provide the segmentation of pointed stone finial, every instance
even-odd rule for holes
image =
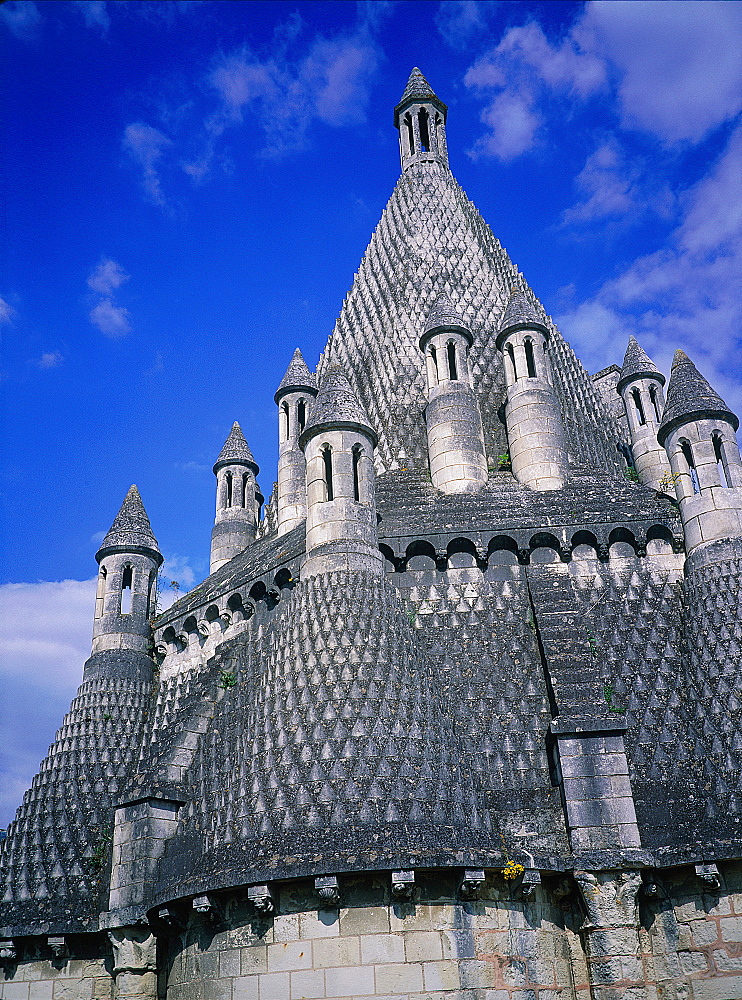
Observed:
[[[105,555],[115,552],[130,552],[143,549],[159,558],[160,563],[162,558],[157,541],[153,533],[150,522],[136,485],[132,485],[129,489],[118,513],[110,529],[106,535],[95,557],[99,563]]]
[[[639,377],[649,377],[659,381],[661,385],[665,384],[665,377],[654,364],[633,336],[630,336],[619,380],[615,389],[620,393],[626,384],[633,379]]]
[[[281,396],[292,391],[306,391],[316,396],[317,388],[317,382],[316,377],[307,366],[299,348],[297,348],[274,396],[274,400],[277,404]]]
[[[418,67],[414,67],[411,72],[406,86],[400,101],[394,110],[394,125],[398,126],[400,113],[410,104],[417,102],[427,102],[432,103],[444,114],[444,120],[447,110],[447,105],[439,99]]]
[[[498,349],[500,349],[505,335],[514,330],[526,328],[530,329],[537,328],[549,339],[549,332],[532,303],[520,288],[514,285],[511,289],[511,294],[502,319],[496,341]]]
[[[678,425],[699,419],[719,418],[728,422],[736,432],[739,426],[739,419],[699,372],[693,363],[682,350],[677,350],[674,357],[667,392],[666,401],[661,423],[657,433],[658,441],[663,445],[670,432]]]
[[[301,446],[321,429],[360,429],[371,436],[376,445],[377,436],[371,425],[367,414],[352,387],[342,367],[337,364],[330,364],[321,377],[316,398],[312,401],[307,424],[300,438]]]
[[[247,443],[239,423],[235,421],[213,468],[215,474],[223,465],[236,464],[251,466],[256,474],[260,470]]]

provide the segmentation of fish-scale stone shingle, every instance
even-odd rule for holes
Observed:
[[[701,374],[693,363],[682,350],[677,350],[674,357],[662,419],[657,435],[661,445],[673,428],[687,421],[712,417],[719,417],[729,422],[736,432],[739,426],[739,420],[724,401]]]

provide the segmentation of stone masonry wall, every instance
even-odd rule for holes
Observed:
[[[112,959],[100,957],[82,958],[71,957],[66,962],[54,961],[44,955],[49,950],[40,945],[23,949],[19,963],[0,969],[0,999],[5,1000],[112,1000],[114,993],[114,981],[112,977]]]

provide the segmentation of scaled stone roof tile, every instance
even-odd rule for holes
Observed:
[[[720,396],[700,373],[692,362],[682,350],[677,350],[673,362],[662,419],[656,436],[662,445],[673,428],[685,422],[705,418],[720,418],[729,422],[736,432],[740,421]]]
[[[129,489],[118,513],[115,518],[98,551],[97,556],[99,562],[105,551],[114,547],[119,548],[137,547],[146,548],[160,556],[159,547],[151,527],[150,522],[136,485],[132,485]]]
[[[282,394],[293,390],[306,390],[316,394],[317,388],[317,378],[309,369],[299,348],[297,348],[274,396],[276,403]]]
[[[402,96],[394,111],[394,121],[397,126],[400,111],[409,103],[418,101],[435,103],[445,115],[447,106],[435,93],[418,67],[414,67],[411,72],[406,86]]]
[[[311,403],[308,419],[300,440],[305,441],[320,429],[325,429],[350,425],[363,427],[375,439],[376,435],[370,423],[369,418],[353,389],[342,367],[338,363],[327,367],[321,377],[317,396]]]
[[[244,464],[252,466],[256,474],[260,470],[247,443],[239,423],[235,421],[214,466],[214,472],[224,465],[231,464]]]
[[[619,380],[616,387],[619,393],[623,388],[631,379],[638,377],[653,377],[663,385],[665,384],[665,378],[633,336],[630,336]]]

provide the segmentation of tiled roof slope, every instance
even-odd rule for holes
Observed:
[[[316,377],[309,369],[299,348],[297,348],[279,385],[274,397],[276,403],[281,395],[292,390],[303,389],[316,390],[317,383]]]
[[[131,548],[141,547],[146,548],[159,554],[158,544],[151,527],[150,522],[136,485],[132,485],[129,489],[118,513],[112,525],[101,544],[98,555],[110,548],[115,547]]]
[[[373,434],[368,416],[355,393],[347,376],[340,365],[328,365],[320,378],[317,396],[311,403],[308,420],[301,437],[302,441],[313,431],[320,428],[336,427],[352,425],[365,427]]]
[[[616,450],[614,424],[589,376],[549,319],[482,217],[445,166],[435,161],[411,165],[400,177],[363,258],[318,368],[321,373],[330,363],[341,363],[380,438],[375,459],[379,471],[401,468],[427,469],[427,445],[423,409],[427,401],[424,360],[418,346],[430,309],[438,296],[445,293],[456,305],[475,340],[469,357],[473,383],[482,413],[488,459],[492,465],[507,448],[505,430],[497,414],[505,398],[504,374],[495,339],[514,284],[524,288],[523,294],[551,335],[551,357],[557,395],[561,405],[571,459],[578,464],[614,471],[616,476],[623,475]]]
[[[431,331],[443,327],[456,327],[466,329],[464,320],[447,295],[443,292],[436,299],[431,308],[424,325],[425,332]]]
[[[658,439],[662,445],[671,430],[681,422],[712,417],[720,417],[728,421],[737,431],[739,420],[719,395],[701,374],[693,363],[682,350],[677,350],[673,362],[661,424],[657,433]]]
[[[501,333],[515,326],[534,323],[539,326],[545,326],[535,306],[519,288],[513,288],[506,308],[500,324]]]
[[[215,473],[220,466],[231,463],[251,465],[257,473],[259,470],[239,423],[235,421],[218,457],[214,467]]]
[[[655,378],[661,385],[665,385],[665,377],[654,364],[635,338],[630,336],[619,380],[616,388],[619,393],[626,382],[635,377],[648,376]]]

